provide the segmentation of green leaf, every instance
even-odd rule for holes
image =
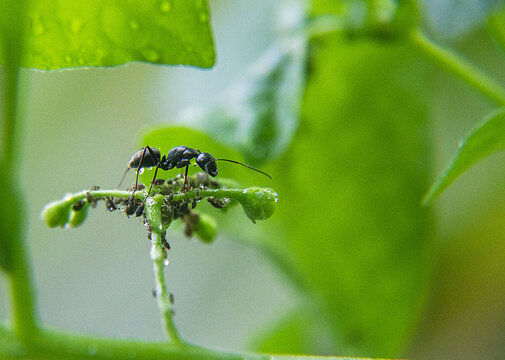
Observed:
[[[489,17],[488,24],[488,28],[496,43],[498,43],[502,50],[505,51],[505,6],[498,9]]]
[[[335,348],[331,345],[332,341],[328,337],[328,333],[324,319],[318,318],[314,311],[310,311],[306,308],[298,308],[279,320],[272,326],[263,329],[263,333],[258,336],[253,342],[253,349],[262,353],[274,353],[313,354],[327,354],[336,352]]]
[[[420,206],[423,190],[428,183],[429,152],[426,100],[419,96],[427,92],[423,82],[425,67],[407,47],[389,42],[355,41],[345,38],[329,37],[317,44],[312,63],[313,71],[309,80],[302,113],[303,120],[290,148],[272,170],[273,186],[282,195],[278,210],[269,224],[276,223],[278,227],[265,232],[270,242],[284,246],[284,251],[293,257],[308,289],[303,293],[321,305],[321,316],[331,324],[334,342],[342,353],[355,356],[364,355],[394,357],[404,348],[418,319],[428,283],[431,224],[429,210]]]
[[[72,0],[39,0],[30,2],[26,33],[25,53],[21,66],[46,70],[88,66],[113,66],[133,61],[137,61],[161,64],[183,64],[204,67],[211,67],[215,61],[212,37],[209,25],[209,14],[206,0],[146,0],[142,1],[124,0],[101,1],[97,0],[82,1]],[[5,48],[0,54],[0,62],[5,63],[6,59]]]
[[[477,124],[459,143],[457,152],[450,163],[429,190],[423,200],[423,204],[427,204],[433,200],[455,181],[458,177],[470,167],[477,162],[497,151],[501,150],[505,150],[505,109],[491,114]]]
[[[287,149],[299,123],[299,106],[305,82],[306,39],[304,34],[297,34],[276,43],[267,51],[250,67],[246,76],[229,87],[217,100],[216,105],[205,108],[191,108],[181,114],[180,121],[186,124],[193,124],[200,129],[204,129],[208,133],[221,142],[239,150],[245,157],[247,162],[257,166],[269,160],[277,158]]]

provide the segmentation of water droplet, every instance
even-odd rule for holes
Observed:
[[[84,59],[83,58],[79,58],[78,61],[78,62],[80,65],[84,65]]]
[[[37,25],[33,27],[33,31],[35,35],[42,35],[44,32],[44,28],[41,24]]]
[[[165,13],[169,12],[171,10],[172,6],[170,2],[165,0],[166,1],[162,1],[160,5],[160,10]]]
[[[144,173],[144,168],[140,168],[138,172],[139,176],[140,175]]]
[[[150,62],[155,62],[159,60],[161,56],[160,56],[159,52],[153,49],[145,49],[141,51],[146,60]]]
[[[72,62],[72,57],[68,55],[64,57],[65,61],[69,63]]]
[[[201,8],[203,6],[203,2],[202,0],[198,0],[196,3],[196,7],[199,8]]]
[[[206,22],[208,20],[208,16],[204,13],[202,13],[201,15],[200,13],[199,20],[202,22]]]
[[[166,258],[164,260],[164,266],[168,266],[169,264],[169,260],[170,259]]]
[[[32,31],[35,35],[41,35],[44,33],[45,29],[41,22],[39,17],[35,17],[37,18],[32,18],[30,22]]]
[[[135,20],[131,20],[129,23],[130,28],[133,30],[138,30],[140,28],[140,24]]]
[[[70,26],[71,31],[74,32],[78,32],[82,27],[83,23],[81,19],[77,18],[73,18],[71,21]]]

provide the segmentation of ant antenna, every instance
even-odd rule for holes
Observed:
[[[272,179],[272,176],[263,171],[246,164],[236,161],[227,159],[216,159],[216,161],[225,161],[241,165],[245,167],[260,173],[266,176],[271,179]]]
[[[129,166],[124,173],[118,186],[116,187],[118,188],[120,187],[124,179],[130,168]]]

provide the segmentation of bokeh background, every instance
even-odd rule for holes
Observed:
[[[190,106],[211,104],[216,94],[244,72],[245,68],[270,45],[276,26],[276,2],[265,0],[212,0],[210,4],[218,58],[217,65],[211,70],[131,64],[112,69],[88,69],[46,72],[23,70],[24,92],[21,97],[26,109],[22,179],[28,213],[27,228],[42,320],[54,326],[93,334],[153,340],[162,340],[157,309],[151,293],[153,281],[148,242],[141,222],[115,213],[107,213],[102,204],[92,211],[83,227],[69,230],[48,229],[38,216],[45,203],[61,198],[66,191],[73,192],[96,185],[106,188],[115,188],[137,144],[139,129],[149,125],[174,121],[178,113]],[[500,358],[505,352],[505,203],[504,199],[505,157],[499,154],[476,165],[453,185],[435,204],[437,251],[433,259],[433,279],[419,327],[405,355],[415,358],[447,359]],[[169,289],[175,294],[176,324],[184,337],[191,342],[212,348],[238,351],[250,348],[251,341],[260,329],[298,305],[298,295],[262,254],[250,247],[243,246],[222,234],[212,246],[184,238],[179,230],[169,234],[172,247],[167,275]],[[503,54],[490,38],[485,26],[487,10],[496,4],[490,2],[425,0],[426,27],[435,39],[456,49],[495,77],[505,81]],[[432,93],[428,94],[435,164],[431,178],[449,161],[460,138],[493,107],[459,80],[439,70],[432,69],[426,74]],[[7,311],[6,286],[3,280],[0,284],[0,314],[3,318]],[[255,225],[267,231],[270,223],[266,221]]]

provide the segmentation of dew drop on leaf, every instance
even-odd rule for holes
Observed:
[[[79,32],[81,30],[83,23],[81,19],[77,18],[73,18],[71,21],[70,26],[71,31],[75,33]]]
[[[160,6],[160,10],[165,13],[167,13],[171,10],[172,6],[170,2],[165,0],[161,2]]]
[[[72,57],[68,55],[66,56],[64,57],[66,58],[64,58],[66,62],[71,63],[72,61]]]
[[[201,22],[206,22],[208,18],[208,17],[205,13],[201,13],[203,14],[200,14],[199,18]]]
[[[140,27],[139,23],[135,20],[133,20],[129,22],[130,29],[134,30],[138,30]]]
[[[32,18],[30,22],[31,24],[31,28],[34,35],[41,35],[44,33],[45,29],[41,22],[40,23],[40,19],[38,17],[36,18]]]
[[[147,48],[149,49],[146,49],[142,50],[142,55],[150,62],[155,62],[159,60],[160,59],[160,55],[159,52],[153,49]]]

